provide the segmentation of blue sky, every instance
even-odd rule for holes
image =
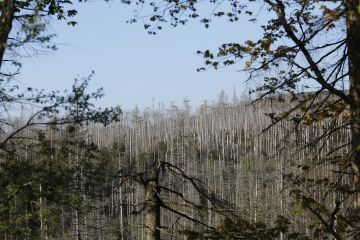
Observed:
[[[74,27],[70,27],[63,23],[53,22],[51,28],[58,35],[54,40],[58,45],[59,49],[53,53],[49,52],[24,60],[22,72],[17,78],[23,85],[49,90],[70,88],[74,78],[88,75],[91,71],[95,70],[95,76],[91,82],[91,89],[103,87],[106,95],[98,104],[100,106],[119,105],[126,110],[133,109],[136,105],[140,108],[151,106],[154,100],[168,105],[172,102],[181,103],[186,96],[194,107],[206,100],[215,100],[222,89],[230,95],[235,88],[240,96],[246,89],[244,82],[246,76],[243,72],[239,72],[242,66],[238,66],[217,70],[210,70],[203,72],[196,72],[196,68],[203,66],[203,59],[196,54],[197,50],[213,49],[225,42],[240,42],[246,39],[253,38],[257,34],[255,26],[244,21],[234,24],[227,23],[225,19],[216,21],[206,30],[198,21],[176,28],[167,26],[155,36],[148,35],[141,23],[135,24],[124,23],[133,15],[132,9],[117,2],[110,3],[96,2],[90,2],[76,6],[79,12],[76,18],[79,24]]]

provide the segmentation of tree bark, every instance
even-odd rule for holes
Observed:
[[[145,218],[146,236],[146,240],[160,240],[160,200],[159,196],[160,190],[158,187],[158,174],[156,170],[150,174],[152,175],[149,180],[145,184]]]
[[[351,107],[352,123],[351,128],[352,146],[353,154],[352,165],[355,173],[354,178],[355,191],[356,190],[354,202],[354,214],[360,213],[360,144],[360,13],[358,12],[359,0],[348,0],[347,3],[346,16],[346,20],[348,51],[349,83],[349,93],[352,99],[353,103]]]
[[[10,32],[12,28],[12,24],[14,15],[15,5],[15,0],[5,0],[2,2],[2,6],[0,20],[0,71],[4,59],[3,59],[7,45],[8,40]]]

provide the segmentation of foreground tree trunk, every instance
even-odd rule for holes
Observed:
[[[350,95],[352,98],[353,104],[351,107],[352,121],[351,130],[352,142],[353,156],[352,163],[353,169],[355,173],[354,178],[354,182],[356,193],[354,203],[354,214],[360,213],[360,13],[358,12],[359,0],[351,0],[346,2],[348,3],[346,14],[346,24],[347,30],[348,52],[349,80]]]
[[[148,179],[145,183],[145,218],[146,236],[146,240],[160,240],[160,197],[159,199],[160,190],[158,187],[158,171],[153,171],[149,174]]]
[[[7,45],[7,43],[11,29],[12,29],[12,22],[14,17],[15,1],[16,0],[6,0],[2,1],[0,20],[0,70],[2,65],[4,59],[3,59]]]

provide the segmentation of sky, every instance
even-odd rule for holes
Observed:
[[[258,33],[255,26],[245,21],[234,24],[229,23],[225,19],[216,21],[207,29],[197,21],[175,28],[168,25],[156,35],[149,35],[144,29],[142,23],[130,24],[125,22],[135,14],[132,9],[117,2],[107,3],[97,1],[74,5],[78,11],[76,18],[78,25],[71,27],[57,21],[52,22],[51,29],[57,36],[53,40],[59,47],[55,52],[43,52],[36,56],[24,59],[21,73],[17,78],[20,83],[26,86],[48,90],[70,88],[75,78],[87,77],[93,70],[95,74],[90,84],[90,89],[104,87],[105,97],[98,102],[97,106],[110,106],[119,105],[125,110],[130,110],[137,106],[142,109],[155,103],[162,103],[169,106],[172,102],[179,104],[186,98],[190,100],[192,106],[196,107],[205,100],[216,100],[219,93],[223,90],[231,96],[234,90],[240,95],[247,90],[246,79],[246,74],[240,71],[241,65],[215,70],[209,70],[197,73],[196,69],[203,66],[203,58],[196,54],[197,50],[215,49],[223,43],[228,42],[241,42],[247,39],[253,39]]]

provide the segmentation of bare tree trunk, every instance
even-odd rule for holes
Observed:
[[[154,171],[149,175],[151,175],[149,179],[145,184],[145,216],[146,236],[146,240],[160,240],[160,200],[159,196],[160,190],[158,187],[158,171]]]
[[[360,76],[360,13],[358,12],[359,0],[347,0],[346,20],[348,49],[349,78],[350,90],[350,94],[353,101],[353,105],[351,111],[352,116],[353,116],[351,129],[352,143],[352,148],[354,154],[352,164],[355,172],[354,181],[356,192],[354,203],[355,207],[354,215],[360,212],[360,143]]]

